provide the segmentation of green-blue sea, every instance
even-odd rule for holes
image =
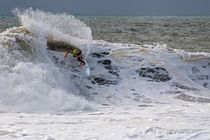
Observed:
[[[76,16],[86,24],[91,27],[93,39],[98,40],[104,40],[110,42],[122,43],[137,44],[141,45],[159,43],[168,45],[166,46],[172,48],[182,49],[195,52],[195,51],[204,52],[210,52],[210,17],[206,16],[200,17],[174,17],[176,16],[168,17],[163,16],[157,17],[150,17],[128,16]],[[7,17],[0,17],[0,33],[8,28],[15,26],[19,26],[18,19],[12,16]]]

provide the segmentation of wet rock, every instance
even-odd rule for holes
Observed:
[[[98,61],[98,63],[106,65],[111,65],[112,61],[107,59],[108,60],[104,60]]]
[[[96,53],[92,53],[91,56],[94,57],[98,58],[105,57],[105,55],[109,55],[111,53],[107,52],[100,52]]]
[[[104,57],[104,55],[97,53],[93,53],[91,54],[93,58],[94,57],[99,58]]]
[[[106,66],[105,69],[109,70],[108,73],[113,74],[111,75],[115,76],[119,78],[121,76],[117,73],[119,72],[117,67],[114,67],[110,65],[108,66]]]
[[[154,67],[156,68],[139,68],[141,69],[136,71],[138,72],[140,77],[147,77],[152,79],[152,81],[161,82],[165,82],[171,80],[171,78],[170,78],[167,70],[163,68],[159,67]]]
[[[107,52],[99,52],[104,55],[109,55],[111,53]]]
[[[112,82],[112,80],[108,80],[103,78],[93,78],[95,79],[91,82],[94,84],[103,85],[112,85],[110,84],[114,85],[118,84],[118,82],[113,80]]]
[[[119,74],[117,72],[113,71],[108,71],[109,73],[115,76],[119,77]]]
[[[105,69],[109,70],[113,70],[113,67],[109,65],[110,66],[105,66]]]

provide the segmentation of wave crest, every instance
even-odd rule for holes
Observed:
[[[40,10],[34,10],[31,8],[23,10],[17,8],[13,10],[13,13],[18,16],[22,25],[28,27],[30,22],[32,21],[37,24],[41,24],[50,29],[56,30],[65,34],[82,39],[88,40],[92,40],[92,32],[90,28],[86,24],[81,21],[77,19],[73,16],[66,13],[60,13],[54,14]]]

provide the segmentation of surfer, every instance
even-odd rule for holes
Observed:
[[[80,49],[76,48],[67,48],[67,50],[64,57],[65,59],[69,53],[71,53],[73,57],[77,57],[77,59],[80,63],[81,66],[84,66],[86,64],[82,56],[82,53]]]

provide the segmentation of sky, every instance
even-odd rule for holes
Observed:
[[[75,15],[115,15],[126,16],[130,15],[130,16],[134,15],[143,16],[204,16],[210,16],[210,0],[0,0],[0,15],[12,15],[11,10],[14,8],[28,8],[32,7],[34,9],[40,9],[51,12],[64,12],[69,13]]]

